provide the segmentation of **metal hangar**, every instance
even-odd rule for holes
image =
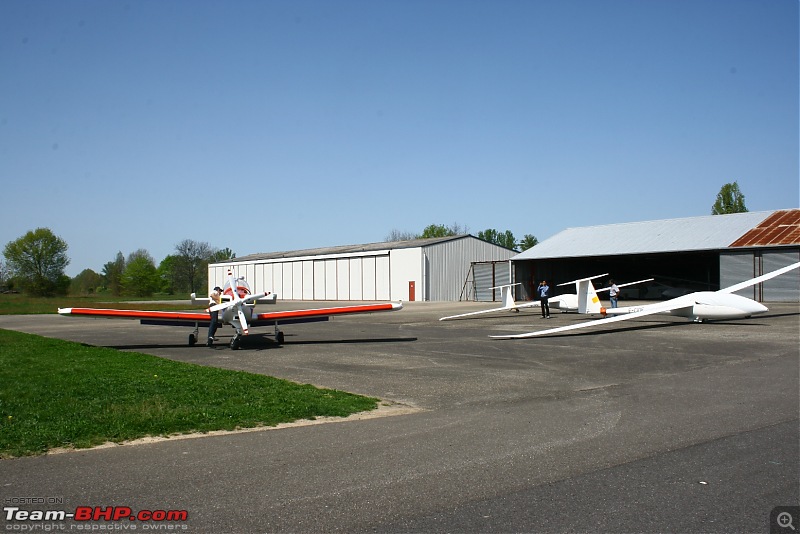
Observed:
[[[800,261],[800,209],[752,212],[617,224],[567,229],[512,258],[515,281],[519,282],[517,299],[531,299],[532,291],[541,279],[547,279],[552,287],[558,283],[605,273],[619,282],[632,281],[653,277],[655,282],[637,289],[642,293],[631,297],[648,298],[662,298],[672,296],[678,291],[716,290]],[[761,301],[800,302],[800,271],[795,271],[740,292],[745,296]]]
[[[224,285],[229,267],[234,267],[237,276],[244,276],[250,283],[254,292],[273,292],[282,300],[348,300],[457,301],[463,293],[465,284],[477,264],[489,267],[492,272],[497,271],[506,284],[511,276],[509,260],[518,252],[482,240],[470,235],[458,235],[449,237],[341,246],[283,252],[254,254],[221,263],[210,264],[208,268],[209,288]]]

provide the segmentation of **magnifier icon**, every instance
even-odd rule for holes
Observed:
[[[782,528],[789,528],[793,531],[797,531],[793,525],[793,519],[791,514],[787,512],[781,512],[777,517],[777,524]]]

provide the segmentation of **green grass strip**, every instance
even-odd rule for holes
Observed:
[[[0,458],[42,454],[53,448],[86,448],[109,442],[120,442],[145,437],[276,425],[281,423],[324,416],[344,416],[377,408],[378,400],[334,390],[327,390],[266,376],[183,363],[148,355],[86,345],[0,329]]]
[[[189,295],[176,296],[166,295],[160,295],[151,299],[184,299],[173,302],[164,302],[156,300],[148,302],[149,299],[145,299],[130,297],[116,297],[102,294],[89,297],[78,296],[50,297],[34,297],[23,294],[0,294],[0,315],[45,314],[56,314],[59,307],[75,307],[118,308],[144,310],[181,310],[192,309],[196,311],[202,310],[203,306],[192,306],[188,304]]]

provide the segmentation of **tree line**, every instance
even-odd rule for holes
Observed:
[[[207,268],[209,264],[233,259],[237,256],[229,248],[219,249],[206,243],[186,239],[175,245],[175,254],[169,255],[156,266],[155,261],[146,249],[139,249],[125,256],[120,250],[115,258],[104,265],[101,274],[87,268],[73,278],[66,277],[64,270],[70,262],[67,243],[47,228],[38,228],[5,245],[3,253],[6,262],[0,261],[0,289],[25,292],[31,295],[45,296],[70,294],[83,295],[106,292],[114,296],[127,295],[145,297],[158,293],[174,295],[196,292],[207,287]],[[384,239],[390,242],[426,238],[445,237],[470,233],[467,227],[455,223],[451,225],[430,224],[420,234],[393,230]],[[736,181],[722,186],[712,207],[712,214],[747,212],[743,195]],[[519,242],[509,230],[486,229],[477,233],[478,238],[509,249],[525,251],[539,242],[533,234],[525,234]]]
[[[436,224],[429,225],[419,234],[397,230],[393,230],[386,236],[385,240],[390,242],[429,238],[447,237],[451,236],[469,234],[469,228],[456,223],[450,225]],[[512,250],[523,251],[528,249],[538,244],[538,240],[533,234],[525,234],[521,240],[517,241],[511,231],[507,230],[503,231],[499,231],[495,229],[486,229],[477,233],[477,237],[483,240]]]
[[[204,292],[207,285],[207,264],[233,259],[236,255],[229,248],[219,249],[211,246],[207,243],[186,239],[176,245],[174,254],[169,255],[157,265],[154,259],[146,249],[139,249],[125,256],[120,250],[114,259],[104,264],[100,273],[86,268],[73,278],[66,276],[64,270],[70,262],[67,243],[48,228],[38,228],[9,243],[2,251],[6,262],[0,262],[0,286],[6,291],[14,291],[36,296],[107,294],[114,296],[127,296],[148,297],[156,293],[173,294],[184,294],[199,291]]]

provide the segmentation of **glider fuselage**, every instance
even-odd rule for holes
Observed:
[[[694,321],[740,319],[767,312],[767,307],[751,299],[739,295],[707,291],[702,291],[679,297],[673,300],[676,307],[663,312],[676,316],[689,318]],[[618,315],[645,311],[649,309],[658,307],[658,303],[649,305],[623,307],[604,310],[609,315]]]

